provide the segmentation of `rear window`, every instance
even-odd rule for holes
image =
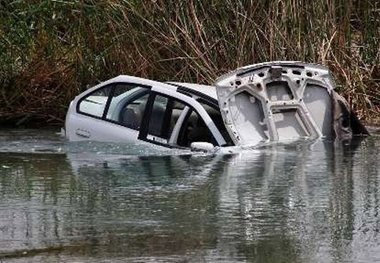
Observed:
[[[137,84],[129,83],[116,83],[102,87],[87,95],[79,101],[77,108],[77,112],[93,117],[105,119],[114,122],[120,123],[121,113],[127,102],[133,100],[138,95],[143,95],[142,92],[149,93],[149,87],[142,86]]]

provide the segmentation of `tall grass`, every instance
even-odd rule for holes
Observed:
[[[170,1],[156,0],[148,1],[126,0],[46,0],[12,1],[0,1],[0,119],[22,122],[33,120],[54,123],[62,123],[67,106],[72,98],[87,87],[119,74],[128,74],[159,80],[169,80],[211,83],[217,76],[243,65],[272,60],[297,60],[324,64],[330,67],[343,94],[349,101],[360,117],[368,122],[380,122],[380,2],[369,0],[326,0],[316,1],[294,0],[260,0],[256,1],[208,0]]]

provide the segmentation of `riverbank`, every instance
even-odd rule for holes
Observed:
[[[372,1],[337,0],[332,3],[326,0],[313,3],[300,3],[296,1],[259,1],[251,3],[240,1],[209,2],[195,1],[168,4],[164,1],[139,2],[116,0],[94,1],[43,1],[36,3],[21,1],[1,5],[0,19],[1,23],[0,60],[0,125],[22,126],[39,125],[62,125],[68,105],[75,96],[87,88],[117,75],[126,74],[164,81],[170,80],[212,84],[216,77],[243,65],[274,60],[295,60],[324,64],[330,68],[337,82],[339,92],[346,98],[361,120],[370,124],[380,124],[380,7]]]

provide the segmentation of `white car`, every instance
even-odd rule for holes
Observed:
[[[66,119],[65,129],[67,138],[72,141],[83,140],[108,141],[132,143],[139,141],[143,143],[151,143],[168,147],[189,147],[194,142],[207,142],[217,146],[234,145],[224,125],[216,97],[215,87],[192,84],[168,84],[130,76],[118,76],[86,91],[78,96],[71,102]]]
[[[164,83],[136,77],[123,75],[109,80],[90,89],[77,96],[71,103],[66,117],[65,130],[66,137],[71,141],[88,140],[133,143],[139,142],[167,147],[185,148],[190,147],[209,149],[215,146],[228,146],[237,145],[252,146],[261,142],[291,140],[302,138],[313,138],[344,139],[356,134],[367,134],[366,130],[351,112],[345,101],[334,90],[334,85],[327,68],[318,65],[295,62],[270,62],[242,67],[217,79],[215,86],[209,86],[185,83]]]

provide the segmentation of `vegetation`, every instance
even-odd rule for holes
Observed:
[[[159,80],[169,80],[211,83],[218,76],[243,65],[273,60],[297,60],[324,64],[330,67],[343,94],[361,118],[368,122],[380,124],[380,2],[370,0],[326,0],[316,1],[294,0],[260,0],[256,1],[240,0],[207,0],[172,1],[156,0],[145,1],[129,0],[35,0],[22,1],[2,0],[0,7],[0,120],[20,124],[36,121],[53,124],[62,124],[68,104],[74,96],[88,87],[119,74],[128,74]]]

